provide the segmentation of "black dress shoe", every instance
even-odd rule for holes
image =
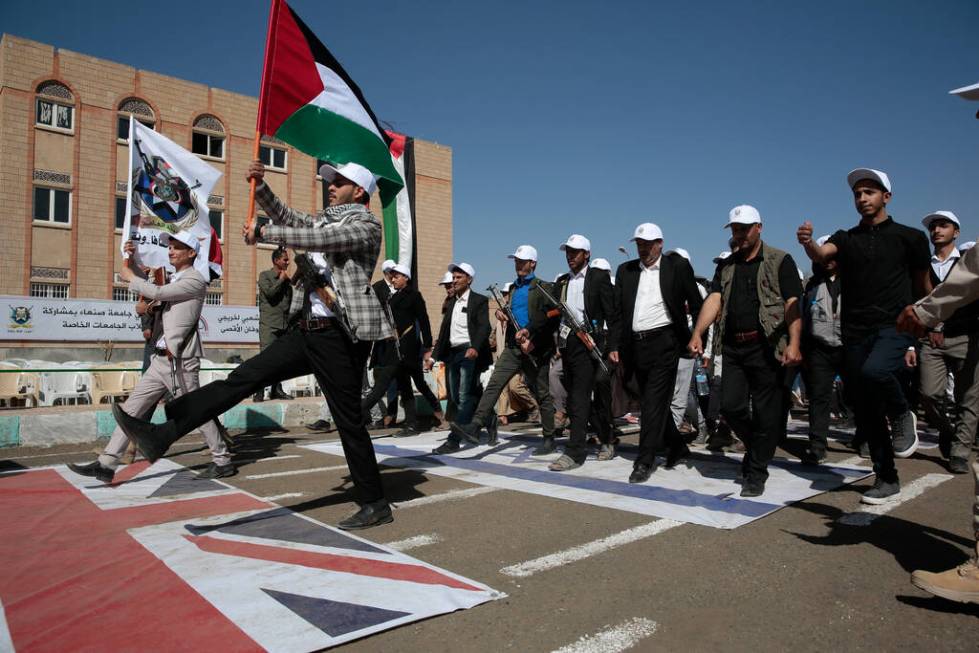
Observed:
[[[264,392],[264,388],[254,395],[252,399],[254,403],[263,402],[265,399]]]
[[[97,461],[86,464],[82,464],[68,463],[67,467],[72,471],[78,474],[88,477],[92,477],[103,483],[108,484],[112,482],[114,475],[114,470],[103,466]]]
[[[691,454],[690,450],[686,444],[683,443],[678,446],[671,447],[667,455],[665,466],[666,469],[671,469],[676,466],[676,464]]]
[[[320,419],[315,422],[311,424],[307,425],[307,428],[314,431],[329,431],[332,427],[331,423],[327,420]]]
[[[392,435],[396,438],[409,437],[414,436],[419,434],[419,431],[413,426],[409,426],[405,425],[402,429]]]
[[[635,465],[633,470],[629,478],[629,483],[643,483],[649,479],[654,468],[650,465],[640,463]]]
[[[354,514],[338,523],[339,528],[345,530],[355,530],[364,529],[383,524],[393,522],[393,516],[390,506],[386,500],[383,499],[373,503],[365,504]]]
[[[800,460],[803,465],[813,466],[821,464],[827,457],[826,450],[817,448],[810,447],[800,456]]]
[[[540,444],[531,454],[535,456],[540,456],[547,455],[556,451],[557,447],[555,437],[551,436],[545,436]]]
[[[463,439],[472,444],[479,445],[479,437],[480,425],[473,423],[462,425],[455,422],[450,422],[450,429],[451,433],[462,439]]]
[[[458,442],[448,440],[432,450],[432,453],[441,455],[453,453],[459,451],[461,448]]]
[[[224,465],[218,465],[212,462],[205,470],[195,476],[193,480],[209,480],[229,477],[234,476],[237,472],[236,467],[231,463]]]
[[[964,474],[969,472],[969,461],[965,458],[954,456],[950,456],[948,466],[949,471],[955,474]]]
[[[127,414],[121,407],[120,403],[112,403],[112,409],[113,415],[118,425],[125,434],[134,442],[141,453],[150,463],[154,463],[166,453],[168,446],[160,441],[161,439],[157,432],[159,427],[147,421],[138,419]]]
[[[487,425],[486,430],[488,435],[488,439],[487,444],[490,446],[495,446],[499,443],[498,434],[498,423],[494,420],[490,425]]]
[[[754,497],[761,496],[764,492],[765,486],[765,482],[750,479],[746,479],[742,487],[740,494],[741,497]]]
[[[285,392],[280,386],[276,386],[270,394],[270,399],[277,400],[292,400],[293,396]]]

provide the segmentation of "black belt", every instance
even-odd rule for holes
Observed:
[[[664,325],[664,326],[637,332],[633,332],[633,340],[638,341],[642,341],[658,335],[666,330],[671,328],[672,325]]]
[[[301,319],[299,322],[299,328],[303,331],[307,332],[320,331],[335,328],[337,328],[337,318],[329,317],[324,318],[319,318]]]
[[[471,348],[471,344],[468,343],[460,345],[450,347],[450,351],[456,352],[457,351],[465,351]]]
[[[758,342],[762,340],[762,332],[758,330],[753,330],[749,331],[731,332],[727,335],[728,340],[738,344],[745,344]]]

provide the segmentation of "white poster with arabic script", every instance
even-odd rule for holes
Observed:
[[[82,342],[143,342],[139,319],[134,312],[132,303],[101,300],[52,299],[17,296],[0,296],[3,315],[0,324],[0,340],[63,341]],[[237,343],[258,344],[258,307],[204,305],[198,328],[205,343]]]

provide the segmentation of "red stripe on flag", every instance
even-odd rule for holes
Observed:
[[[384,130],[391,140],[389,145],[389,149],[393,157],[397,158],[401,158],[404,153],[406,142],[406,135],[397,133],[390,130]]]
[[[36,651],[121,650],[170,651],[206,650],[221,651],[258,651],[262,648],[162,562],[129,535],[125,529],[177,520],[266,508],[269,504],[240,493],[113,510],[102,510],[52,469],[0,478],[0,513],[5,517],[0,544],[0,596],[15,649]]]
[[[426,584],[443,585],[454,588],[475,591],[483,590],[423,566],[326,553],[320,553],[220,539],[207,536],[192,536],[183,536],[204,551],[321,569],[381,578]]]
[[[127,466],[122,470],[117,472],[114,476],[110,487],[116,488],[135,477],[140,473],[147,469],[151,465],[150,461],[145,461],[136,462]]]
[[[285,120],[316,97],[324,88],[320,75],[316,68],[313,54],[288,5],[283,0],[273,0],[273,6],[270,14],[262,84],[260,91],[260,107],[257,126],[260,133],[273,136]]]

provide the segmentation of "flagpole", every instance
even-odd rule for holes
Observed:
[[[275,32],[280,8],[281,0],[271,0],[268,20],[266,45],[261,82],[252,160],[258,160],[260,153],[260,143],[262,132],[261,130],[264,116],[266,93],[268,92],[267,77],[270,71],[270,60],[275,57],[272,48],[274,41],[272,36]],[[253,232],[255,219],[255,195],[257,183],[253,177],[250,181],[250,187],[248,211],[246,218],[246,232]]]

